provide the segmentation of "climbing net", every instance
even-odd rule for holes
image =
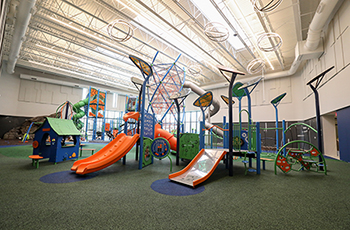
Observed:
[[[147,111],[155,114],[158,122],[163,123],[163,128],[172,131],[175,127],[176,122],[177,118],[177,111],[173,101],[169,97],[173,94],[181,91],[185,80],[185,71],[178,66],[174,63],[169,63],[167,64],[155,64],[152,66],[154,74],[149,79],[147,91],[149,103]],[[180,110],[183,110],[184,106],[181,106]]]

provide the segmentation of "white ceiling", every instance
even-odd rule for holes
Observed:
[[[277,72],[289,69],[295,57],[295,46],[298,41],[305,40],[308,27],[320,0],[284,0],[274,11],[267,13],[263,13],[253,10],[252,3],[248,0],[89,0],[37,0],[35,12],[30,20],[26,34],[26,38],[22,44],[16,66],[79,78],[94,82],[103,82],[115,87],[135,88],[129,79],[134,76],[141,76],[140,72],[127,56],[132,55],[139,57],[150,64],[159,50],[155,63],[172,63],[180,55],[177,65],[186,69],[186,79],[196,83],[201,86],[225,82],[224,78],[220,74],[215,65],[223,65],[246,73],[250,76],[247,70],[248,63],[257,58],[264,60],[266,66],[265,73]],[[133,31],[133,37],[127,41],[119,42],[110,38],[107,32],[107,25],[117,19],[121,19],[131,24]],[[219,42],[211,41],[204,33],[204,28],[208,23],[226,19],[229,23],[227,27],[231,42]],[[283,41],[282,45],[278,50],[271,52],[263,52],[258,49],[256,42],[259,36],[265,32],[273,32],[279,34]],[[7,60],[13,38],[14,24],[6,24],[3,48],[3,59]],[[126,29],[116,24],[121,31],[117,36],[124,37]],[[262,5],[267,4],[271,0],[259,0]],[[22,1],[11,0],[11,4],[17,4]],[[214,16],[220,15],[221,19]]]

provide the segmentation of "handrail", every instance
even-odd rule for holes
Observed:
[[[291,127],[298,125],[303,125],[309,128],[315,132],[316,134],[317,132],[318,131],[309,125],[304,123],[293,123],[295,124],[291,124],[284,132],[286,133]]]
[[[204,131],[208,131],[212,129],[214,127],[215,127],[223,131],[230,131],[228,129],[224,129],[216,125],[212,125],[211,127],[207,129],[203,129]]]

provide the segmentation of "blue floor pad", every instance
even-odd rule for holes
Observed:
[[[50,174],[44,176],[39,179],[41,182],[48,183],[67,183],[76,182],[84,180],[90,179],[98,175],[98,173],[91,173],[84,175],[79,175],[72,171],[61,171],[63,172],[58,172]]]
[[[194,188],[184,185],[174,182],[168,179],[163,179],[155,181],[154,181],[151,186],[152,189],[157,192],[165,195],[178,196],[186,196],[198,194],[204,191],[205,190],[204,186],[199,186],[195,188]]]

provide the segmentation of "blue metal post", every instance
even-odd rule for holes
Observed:
[[[223,131],[223,147],[224,149],[228,148],[228,140],[227,140],[228,138],[227,131]],[[224,130],[227,125],[226,120],[226,116],[224,116],[223,119],[223,128]]]
[[[141,113],[140,120],[141,118],[140,136],[140,147],[139,164],[139,169],[142,169],[142,164],[143,158],[142,160],[143,144],[144,130],[144,126],[145,108],[145,99],[146,85],[148,81],[150,76],[147,76],[144,81],[142,87],[142,96],[141,109]]]
[[[127,135],[128,123],[128,119],[126,122],[125,120],[124,127],[124,131],[125,135]],[[124,156],[123,159],[123,165],[127,164],[126,163],[126,156]]]
[[[204,126],[204,121],[200,121],[200,135],[199,133],[200,141],[200,150],[205,148],[205,144],[204,133],[204,128],[205,124]]]

